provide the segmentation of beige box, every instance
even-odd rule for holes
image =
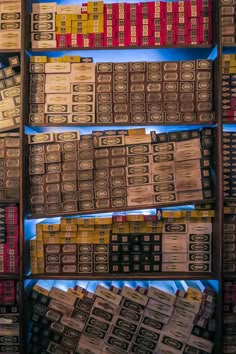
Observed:
[[[56,40],[40,40],[38,41],[34,40],[31,42],[32,48],[36,49],[39,48],[55,48],[57,47],[57,43]]]
[[[6,3],[1,3],[0,6],[0,10],[1,14],[6,13],[14,13],[21,12],[21,2],[19,1],[11,2],[13,1]]]
[[[150,286],[148,290],[147,296],[154,299],[155,300],[160,301],[160,302],[170,306],[173,306],[176,300],[176,296],[173,294],[171,294],[159,289],[152,286]]]
[[[137,136],[133,135],[135,136],[125,136],[125,144],[127,145],[142,144],[151,143],[151,135],[143,135]]]
[[[152,193],[152,185],[148,185],[144,186],[139,186],[131,187],[127,187],[127,195],[130,196],[135,196],[133,197],[140,196],[151,195]]]
[[[95,82],[95,63],[72,63],[71,66],[71,82],[91,83]]]
[[[81,5],[58,5],[57,4],[56,9],[57,14],[69,14],[73,15],[77,14],[81,14]]]
[[[0,49],[20,49],[21,47],[21,32],[19,31],[1,31],[0,34]]]
[[[50,104],[57,104],[70,105],[71,103],[71,95],[69,94],[58,94],[54,93],[56,94],[46,94],[46,104],[52,105]]]
[[[70,87],[70,75],[66,74],[47,74],[46,76],[45,93],[58,93],[70,93],[71,88]]]
[[[199,138],[195,139],[193,139],[184,141],[176,142],[176,150],[194,149],[196,148],[201,149],[201,143]]]
[[[70,73],[71,69],[71,64],[69,63],[63,63],[57,62],[59,63],[46,63],[45,66],[45,73],[57,73],[55,74],[62,73]]]
[[[49,2],[47,3],[32,3],[32,12],[35,13],[45,13],[56,12],[57,10],[57,3],[55,2]]]
[[[128,196],[127,199],[127,206],[137,206],[144,205],[142,206],[151,205],[153,204],[153,199],[152,194],[148,194],[144,196]]]

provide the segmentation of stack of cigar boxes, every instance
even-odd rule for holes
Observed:
[[[97,63],[96,68],[96,123],[132,123],[136,124],[143,123],[176,123],[183,122],[187,123],[192,122],[210,122],[214,121],[212,95],[212,60],[191,60],[193,61],[167,62],[141,62],[119,63]]]
[[[31,270],[32,274],[85,273],[146,273],[179,271],[183,272],[196,271],[207,272],[211,271],[211,247],[213,210],[203,210],[183,211],[163,211],[163,217],[160,221],[156,215],[116,215],[105,218],[62,218],[60,224],[47,223],[40,223],[36,225],[36,237],[30,240],[30,248]]]
[[[0,136],[0,201],[14,201],[19,199],[19,193],[20,171],[20,144],[19,133],[2,133]]]
[[[211,150],[213,142],[213,130],[205,127],[201,132],[197,130],[173,132],[158,134],[154,131],[149,134],[145,134],[145,130],[125,130],[95,131],[91,134],[80,135],[78,131],[59,133],[44,133],[28,136],[30,148],[29,161],[29,169],[31,188],[31,205],[33,214],[40,215],[95,210],[140,206],[147,206],[188,201],[194,201],[212,198],[211,168]]]
[[[21,116],[21,84],[20,65],[20,61],[19,56],[14,56],[1,59],[0,78],[0,95],[1,99],[0,104],[0,129],[13,128],[18,125],[19,125]]]
[[[236,171],[235,166],[236,166],[235,157],[236,136],[236,132],[223,132],[223,162],[224,184],[224,195],[226,198],[229,197],[235,197],[236,195],[236,183],[235,179],[236,175]]]
[[[236,5],[235,0],[222,0],[220,1],[221,5],[221,32],[222,44],[227,46],[234,45],[236,42],[236,36],[235,27],[236,19],[235,21],[236,11]]]
[[[128,285],[118,288],[114,286],[108,287],[98,284],[94,293],[71,283],[63,285],[51,280],[46,289],[40,281],[34,287],[32,293],[33,304],[32,305],[31,349],[32,354],[46,351],[50,353],[62,353],[67,354],[91,352],[95,354],[105,353],[109,354],[142,353],[146,354],[163,353],[177,354],[182,353],[212,353],[214,344],[214,330],[210,325],[215,312],[216,294],[211,289],[205,288],[203,292],[198,289],[189,287],[185,290],[180,290],[170,293],[153,286],[146,288],[138,286],[133,288]]]
[[[236,55],[234,54],[226,54],[228,55],[223,55],[222,66],[222,99],[223,119],[225,122],[230,121],[228,122],[235,121],[236,119]]]
[[[60,58],[49,58],[45,56],[30,56],[30,110],[29,123],[34,124],[50,123],[65,124],[86,124],[91,125],[95,124],[126,123],[138,124],[147,123],[160,124],[167,123],[210,123],[214,121],[212,93],[213,80],[211,60],[194,60],[175,62],[126,62],[121,63],[103,62],[95,64],[87,62],[93,59],[67,56]]]
[[[225,206],[224,211],[224,246],[223,244],[224,257],[223,262],[224,260],[224,271],[227,272],[235,272],[236,270],[236,208],[234,207]]]
[[[19,311],[17,297],[18,299],[18,284],[14,281],[10,280],[0,281],[0,353],[20,353],[19,330]]]
[[[234,353],[236,350],[236,342],[235,338],[236,330],[235,324],[236,320],[236,285],[235,281],[230,281],[232,282],[225,282],[224,285],[224,345],[224,349],[223,353],[225,354]]]
[[[0,21],[0,49],[3,50],[15,50],[13,49],[20,50],[21,48],[21,1],[14,1],[16,2],[8,1],[0,1],[0,14],[1,12]]]
[[[211,0],[189,0],[191,1],[159,2],[137,3],[120,3],[104,4],[103,1],[94,2],[90,1],[81,5],[59,5],[55,2],[42,4],[32,3],[31,24],[31,38],[32,48],[40,48],[99,47],[154,46],[203,45],[211,43],[212,39],[212,5]]]
[[[17,273],[19,264],[19,252],[18,248],[19,236],[18,213],[18,209],[16,205],[8,206],[0,205],[0,273]]]
[[[30,123],[49,123],[63,124],[72,123],[76,124],[85,123],[91,124],[95,122],[95,64],[90,62],[81,62],[83,59],[78,56],[66,56],[62,58],[48,58],[45,56],[32,56],[30,64],[30,119]],[[89,61],[91,61],[91,58],[85,58]]]

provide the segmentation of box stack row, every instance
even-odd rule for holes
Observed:
[[[0,204],[0,273],[17,273],[19,269],[19,252],[18,248],[19,238],[18,207],[14,205],[9,206],[5,206]]]
[[[42,133],[28,136],[30,148],[29,161],[29,169],[31,189],[31,206],[32,214],[39,215],[75,212],[77,211],[108,210],[115,208],[149,206],[157,206],[164,203],[171,203],[212,199],[211,162],[211,150],[213,143],[213,129],[205,128],[201,130],[183,131],[158,134],[154,131],[149,134],[145,134],[145,129],[97,131],[92,134],[80,135],[78,131],[59,133]]]
[[[20,123],[21,115],[21,86],[20,63],[20,59],[17,55],[13,57],[3,58],[2,57],[0,65],[1,66],[0,73],[0,125],[0,129],[11,129],[18,126]]]
[[[20,64],[20,60],[18,55],[13,57],[1,58],[0,69],[0,129],[11,129],[18,126],[20,124],[21,100],[21,85]]]
[[[14,2],[10,1],[4,2],[6,1],[0,1],[0,14],[1,12],[0,21],[0,50],[20,50],[21,48],[21,1],[17,1]]]
[[[223,55],[222,66],[222,109],[223,119],[225,122],[229,122],[236,121],[236,55],[234,54],[226,54],[228,55]]]
[[[230,197],[234,198],[236,195],[236,184],[235,177],[236,179],[235,168],[235,163],[236,165],[235,158],[236,136],[236,132],[223,132],[223,162],[224,184],[224,195],[226,198],[230,198]]]
[[[19,330],[19,318],[18,295],[18,285],[15,281],[8,280],[4,281],[0,281],[0,353],[20,353]]]
[[[162,220],[158,220],[157,215],[121,215],[105,218],[62,218],[60,224],[50,224],[40,223],[36,225],[36,237],[30,240],[31,272],[40,274],[57,273],[139,273],[167,271],[179,271],[183,272],[190,271],[211,271],[212,218],[215,212],[210,210],[183,211],[163,211]]]
[[[223,238],[224,243],[223,247],[224,257],[224,271],[227,272],[235,272],[236,270],[236,208],[234,207],[225,206],[224,211],[224,240]]]
[[[212,60],[194,60],[175,62],[145,62],[113,63],[109,62],[97,63],[87,63],[79,61],[90,61],[90,58],[71,57],[67,56],[60,58],[48,58],[44,56],[31,56],[30,61],[30,112],[29,123],[34,124],[46,124],[50,123],[65,124],[86,124],[91,125],[95,124],[128,123],[136,124],[145,123],[161,124],[166,123],[210,123],[214,121],[212,89],[213,85]]]
[[[15,201],[19,199],[19,192],[20,170],[20,144],[19,133],[1,133],[0,136],[0,201]]]
[[[234,45],[236,42],[236,34],[235,30],[236,18],[236,4],[235,0],[231,0],[229,1],[225,0],[221,0],[221,32],[222,44],[226,46]]]
[[[235,281],[230,281],[232,282],[225,282],[224,285],[224,338],[224,349],[223,353],[225,354],[234,353],[236,350],[236,342],[235,338],[236,332],[235,324],[236,318],[236,285]]]
[[[125,285],[119,289],[113,285],[109,288],[98,284],[94,293],[79,287],[72,282],[68,284],[60,284],[52,281],[48,283],[46,289],[40,281],[33,287],[32,296],[33,301],[32,308],[31,346],[28,352],[35,354],[40,352],[57,353],[83,353],[91,352],[95,354],[105,353],[109,354],[142,353],[146,354],[183,353],[212,353],[213,349],[214,328],[212,328],[212,320],[214,316],[216,303],[216,293],[211,289],[202,287],[203,292],[198,288],[186,287],[186,291],[181,289],[175,292],[171,289],[171,293],[153,286],[146,288],[138,286],[133,288]]]
[[[205,45],[212,42],[212,5],[211,0],[189,0],[184,2],[180,1],[166,1],[142,3],[123,3],[103,4],[103,1],[93,2],[91,1],[81,5],[59,5],[55,2],[47,3],[33,3],[31,17],[31,43],[33,48],[106,47],[143,46],[159,46],[198,45]]]

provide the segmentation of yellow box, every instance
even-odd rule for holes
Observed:
[[[47,231],[45,232],[50,231],[48,232],[52,231],[55,232],[60,231],[60,224],[43,224],[43,231]]]
[[[110,235],[98,236],[100,235],[97,235],[93,236],[93,244],[109,244],[110,242]]]
[[[157,221],[151,222],[153,221],[147,221],[146,223],[145,221],[145,226],[148,228],[158,227],[162,227],[163,223],[164,222],[160,221],[155,222]]]
[[[48,59],[47,56],[30,56],[30,62],[33,63],[46,63]]]
[[[106,225],[107,224],[104,224],[100,225],[95,225],[95,230],[101,230],[99,231],[106,230],[112,230],[112,224]]]
[[[224,214],[236,214],[236,207],[224,207]]]
[[[78,292],[78,291],[71,288],[70,287],[67,291],[67,293],[74,295],[79,298],[82,299],[83,299],[84,295],[82,292]]]
[[[78,218],[77,220],[77,224],[80,225],[88,226],[90,225],[94,225],[95,221],[95,218]]]
[[[81,57],[79,56],[71,56],[65,55],[67,56],[62,57],[62,61],[64,62],[68,62],[73,63],[71,62],[77,63],[81,62]],[[77,218],[70,218],[72,219],[66,218],[67,220],[71,220],[75,221],[76,225],[77,223]],[[61,220],[63,220],[62,218]]]
[[[128,134],[129,136],[136,135],[145,135],[146,133],[146,132],[145,128],[138,128],[136,129],[128,129]]]
[[[56,57],[51,57],[53,58],[48,58],[48,63],[57,63],[62,62],[62,58]]]
[[[134,233],[143,233],[148,232],[147,230],[149,229],[144,226],[146,225],[130,225],[129,232]]]
[[[91,235],[89,236],[77,236],[76,240],[76,244],[81,244],[85,243],[85,244],[89,243],[87,244],[92,244],[93,242],[93,236]]]
[[[195,218],[196,217],[215,217],[215,211],[213,210],[193,210],[189,211],[181,211],[181,216],[184,217],[191,217]]]
[[[141,222],[144,221],[144,215],[140,214],[135,214],[137,215],[127,215],[127,221],[132,222],[137,221]]]
[[[38,273],[37,258],[38,257],[31,257],[30,260],[31,272],[32,274],[36,274]]]
[[[60,239],[59,243],[62,244],[74,244],[78,242],[76,242],[77,238],[60,238]]]
[[[84,28],[72,28],[71,31],[72,34],[86,34],[84,35],[88,34],[88,28],[86,27]]]
[[[129,229],[129,225],[127,226],[128,225],[123,225],[125,226],[122,225],[126,223],[121,223],[119,224],[113,225],[112,230],[113,233],[129,233],[130,229]]]
[[[56,28],[56,34],[70,34],[71,32],[71,27],[68,27],[64,28]]]
[[[96,228],[95,227],[94,225],[85,226],[81,225],[78,225],[78,231],[92,231]]]
[[[33,291],[34,290],[37,292],[46,296],[48,296],[50,291],[44,288],[43,288],[36,283],[33,287]]]
[[[102,33],[104,32],[104,28],[103,27],[95,26],[97,27],[93,26],[95,27],[88,26],[88,27],[87,29],[89,34],[94,33]]]
[[[52,237],[48,236],[44,236],[44,240],[43,238],[44,243],[52,244],[56,244],[60,243],[60,237],[58,236],[54,237],[56,236]]]
[[[87,26],[90,27],[97,27],[102,30],[104,26],[104,24],[103,20],[88,20],[87,22]]]
[[[75,16],[76,17],[71,20],[75,21],[73,20],[82,21],[87,21],[88,19],[88,14],[79,14]]]
[[[110,217],[106,218],[95,218],[95,225],[108,225],[112,224],[112,218]]]
[[[59,237],[60,236],[60,232],[56,231],[50,231],[52,232],[48,231],[49,232],[43,232],[43,241],[45,237]]]
[[[61,231],[70,231],[77,232],[77,224],[70,224],[72,225],[65,224],[61,224]]]
[[[77,236],[77,232],[75,231],[61,231],[59,237],[62,238],[76,238]]]
[[[149,233],[162,233],[162,227],[155,227],[151,228],[146,228],[146,232]]]
[[[103,13],[104,9],[104,5],[103,1],[93,2],[89,1],[87,4],[87,10],[88,14],[97,13]]]
[[[40,240],[41,241],[37,240],[36,239],[37,247],[37,257],[43,257],[44,255],[44,242]]]
[[[35,257],[37,256],[37,245],[36,238],[34,238],[29,241],[30,249],[30,256]]]
[[[37,267],[38,273],[42,273],[43,275],[44,271],[44,258],[42,257],[37,257]]]
[[[162,217],[165,218],[181,218],[181,211],[163,210],[162,213]]]

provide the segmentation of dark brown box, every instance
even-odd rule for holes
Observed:
[[[130,93],[130,100],[131,104],[132,102],[136,102],[140,103],[145,102],[146,94],[144,93],[139,92],[135,93]],[[128,95],[127,98],[128,100]]]
[[[44,186],[46,194],[47,193],[60,193],[61,191],[61,187],[60,183],[53,183],[55,184],[51,183],[53,184],[45,184]]]
[[[105,168],[101,169],[98,169],[94,171],[94,178],[97,179],[104,179],[109,178],[109,168]]]
[[[110,167],[110,162],[109,158],[99,158],[101,159],[96,159],[94,162],[96,170],[97,169],[101,169]]]
[[[112,86],[113,88],[112,84],[108,84],[110,83],[106,84],[97,84],[96,87],[97,93],[111,93],[112,91]]]
[[[101,72],[112,72],[113,70],[113,63],[107,62],[100,62],[102,63],[97,63],[96,66],[96,72],[100,73]]]
[[[89,189],[91,190],[86,190],[78,191],[78,199],[79,201],[88,200],[93,200],[94,198],[94,193],[93,189]]]
[[[111,178],[110,179],[110,185],[112,188],[115,187],[122,187],[126,186],[126,178],[124,177],[113,177]]]
[[[45,172],[45,165],[43,164],[31,164],[29,167],[29,174],[32,175],[44,174]]]
[[[129,63],[113,63],[113,72],[128,72],[129,70]]]
[[[121,113],[114,113],[114,123],[129,123],[130,119],[130,113],[123,112]]]
[[[112,123],[113,121],[113,113],[97,113],[96,116],[96,122],[99,123],[104,123],[104,124],[108,123]]]
[[[146,87],[146,91],[149,92],[162,92],[162,83],[156,82],[151,82],[147,83]]]
[[[60,163],[49,163],[51,164],[47,164],[45,165],[46,171],[46,173],[54,173],[61,172],[62,168],[62,164]]]
[[[144,62],[130,62],[129,65],[129,71],[132,72],[145,72],[146,70],[146,64],[148,63]]]
[[[109,188],[110,183],[108,178],[104,179],[94,180],[94,183],[93,184],[95,189],[102,189]]]
[[[154,71],[152,72],[147,72],[146,75],[146,81],[148,82],[152,81],[150,82],[162,82],[163,80],[162,74],[161,70],[160,72],[156,72]]]
[[[111,202],[110,204],[110,199],[97,199],[95,202],[95,208],[98,209],[106,209],[110,208]]]
[[[116,93],[122,92],[120,93],[127,92],[128,94],[129,90],[129,83],[127,82],[114,82],[113,85],[113,92]]]
[[[112,84],[113,78],[113,77],[112,73],[100,73],[96,75],[96,82],[100,84],[108,83]]]
[[[139,124],[140,123],[145,123],[147,120],[147,114],[143,112],[143,113],[141,112],[137,112],[139,113],[131,113],[130,118],[131,123]]]
[[[45,200],[46,204],[55,203],[61,203],[62,201],[61,197],[61,193],[54,193],[52,194],[45,194]]]
[[[70,161],[68,162],[63,162],[61,165],[63,173],[64,172],[72,171],[76,171],[77,169],[77,161]]]
[[[86,180],[84,181],[78,181],[78,190],[80,191],[84,190],[88,190],[93,189],[93,181],[91,180]]]
[[[110,190],[106,188],[102,189],[94,189],[94,198],[97,199],[103,199],[110,198]]]
[[[146,81],[146,73],[144,72],[136,72],[134,73],[130,73],[130,81],[131,85],[133,83],[145,83]]]
[[[111,103],[112,101],[112,93],[101,93],[96,95],[97,101],[96,99],[97,103]]]
[[[93,170],[80,170],[82,171],[77,171],[77,179],[80,181],[93,180]]]
[[[128,82],[129,80],[129,73],[127,72],[117,72],[115,73],[114,71],[113,76],[113,82],[115,83],[124,82]]]
[[[125,103],[129,102],[129,94],[127,93],[113,93],[113,102],[116,103]]]
[[[75,181],[69,181],[65,182],[62,182],[61,185],[62,192],[70,192],[74,191],[73,192],[77,191],[77,182]]]

